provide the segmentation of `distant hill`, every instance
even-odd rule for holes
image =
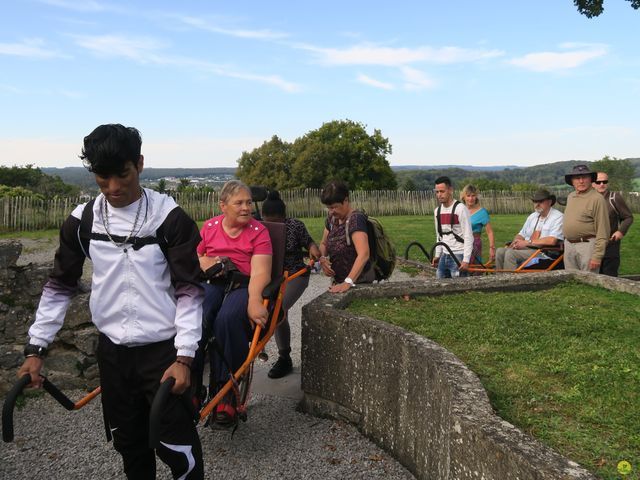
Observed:
[[[435,165],[431,166],[419,165],[404,165],[400,166],[393,166],[391,167],[393,171],[420,170],[433,170],[454,169],[458,169],[468,171],[502,171],[506,169],[512,169],[525,168],[527,167],[509,166],[483,166],[461,165]]]
[[[481,178],[505,182],[509,184],[522,183],[531,183],[549,186],[565,186],[564,175],[571,170],[573,166],[579,164],[590,163],[583,160],[570,160],[527,167],[506,167],[502,170],[482,170],[448,166],[438,167],[428,167],[417,169],[398,169],[396,173],[399,187],[403,187],[409,180],[417,189],[423,190],[433,188],[433,183],[437,177],[444,175],[449,176],[455,185],[463,182]],[[640,177],[640,158],[628,158],[635,169],[635,176]]]
[[[416,189],[432,189],[433,182],[438,176],[445,175],[449,176],[456,185],[463,181],[482,178],[506,182],[510,184],[519,183],[532,183],[550,186],[564,186],[564,175],[575,165],[581,163],[590,163],[583,160],[570,160],[527,167],[509,166],[492,166],[488,167],[464,165],[448,165],[428,166],[408,165],[391,167],[398,179],[398,185],[403,186],[407,180],[411,179]],[[235,175],[236,168],[145,168],[141,176],[142,182],[154,182],[161,178],[220,178],[225,179]],[[96,187],[93,175],[82,167],[68,167],[64,168],[41,168],[43,172],[50,175],[57,175],[66,183],[76,185],[87,191],[95,191]],[[628,158],[635,168],[635,177],[640,177],[640,158]]]
[[[153,181],[169,177],[183,178],[200,177],[231,176],[235,174],[236,168],[145,168],[142,173],[141,178],[142,181]],[[79,186],[85,190],[95,190],[96,186],[94,176],[83,167],[74,167],[56,168],[48,167],[40,169],[45,173],[49,175],[57,175],[66,183]]]

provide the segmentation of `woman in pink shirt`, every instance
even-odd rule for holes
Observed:
[[[204,284],[205,296],[203,304],[204,330],[212,333],[220,347],[221,352],[212,351],[210,357],[214,384],[210,386],[210,393],[217,391],[229,378],[228,364],[234,372],[240,367],[248,354],[248,343],[252,328],[251,323],[264,326],[268,318],[268,313],[262,302],[262,292],[271,279],[272,248],[269,233],[263,225],[252,217],[252,199],[249,187],[236,179],[225,183],[220,193],[219,206],[223,214],[205,221],[200,233],[202,239],[197,248],[201,269],[205,271],[228,258],[242,274],[248,277],[248,283],[242,282],[235,288],[229,289],[228,276],[223,274]],[[214,418],[216,423],[227,425],[234,423],[236,414],[233,395],[218,405]],[[221,358],[220,353],[224,353],[225,361]]]

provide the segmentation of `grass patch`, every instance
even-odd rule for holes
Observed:
[[[413,241],[418,241],[429,251],[435,242],[435,228],[433,216],[391,216],[387,217],[379,217],[387,233],[391,238],[396,247],[397,255],[403,257],[407,246]],[[640,274],[640,229],[633,225],[621,243],[621,264],[620,275]],[[498,247],[512,240],[522,227],[527,215],[491,215],[491,222]],[[324,218],[300,219],[306,224],[309,231],[316,242],[321,241],[324,224]],[[426,259],[420,250],[414,247],[410,251],[410,259],[424,262]],[[489,244],[485,233],[483,233],[483,258],[489,259]]]
[[[432,339],[454,353],[479,376],[494,408],[500,416],[605,479],[620,479],[615,467],[620,460],[628,460],[635,471],[629,478],[636,478],[640,463],[640,351],[637,346],[640,335],[640,303],[637,296],[574,283],[568,283],[548,290],[525,292],[472,292],[433,297],[420,297],[407,301],[400,299],[359,300],[350,305],[348,310],[384,320]]]

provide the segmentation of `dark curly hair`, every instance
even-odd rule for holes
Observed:
[[[99,126],[84,138],[84,146],[80,157],[83,161],[84,166],[91,172],[98,175],[110,175],[119,174],[124,171],[127,162],[132,162],[137,169],[140,157],[142,140],[139,131],[132,127],[126,127],[120,124],[107,124]]]

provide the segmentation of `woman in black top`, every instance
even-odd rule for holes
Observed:
[[[349,199],[349,192],[345,183],[338,181],[332,181],[325,186],[321,195],[321,202],[328,207],[328,217],[326,221],[320,248],[321,254],[320,261],[324,274],[333,277],[333,284],[330,288],[331,292],[336,293],[345,292],[356,283],[371,283],[375,278],[375,274],[369,260],[370,255],[367,228],[367,220],[364,214],[352,208]]]
[[[262,216],[265,221],[272,222],[283,222],[285,226],[285,247],[284,268],[290,275],[305,267],[304,260],[304,250],[308,251],[310,256],[316,259],[320,256],[320,252],[304,224],[298,219],[286,217],[286,206],[277,191],[271,191],[262,205]],[[280,378],[291,372],[293,367],[290,355],[291,350],[290,341],[290,328],[286,314],[299,298],[307,287],[309,282],[309,272],[295,279],[288,283],[283,299],[283,310],[286,315],[274,333],[279,353],[279,357],[268,373],[269,378]]]

